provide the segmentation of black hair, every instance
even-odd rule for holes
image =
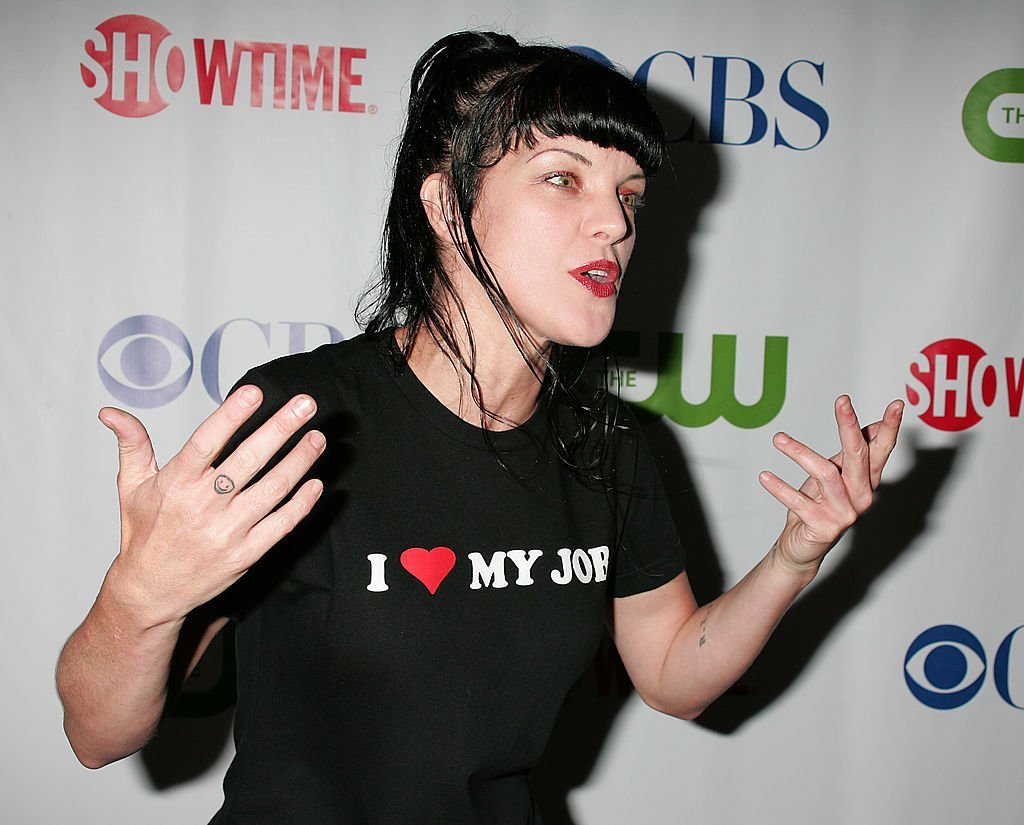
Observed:
[[[370,333],[405,326],[404,353],[407,358],[420,331],[430,334],[449,358],[467,372],[482,419],[498,417],[488,411],[475,376],[475,348],[467,316],[441,260],[441,248],[421,202],[421,186],[426,178],[439,171],[445,178],[443,209],[454,218],[454,245],[484,289],[527,362],[534,366],[538,354],[525,351],[527,336],[480,249],[471,221],[485,172],[511,150],[534,145],[540,137],[570,136],[628,153],[650,178],[660,168],[665,152],[664,129],[644,93],[632,80],[594,59],[560,46],[521,44],[509,35],[489,32],[459,32],[440,39],[421,56],[413,69],[407,118],[395,162],[394,181],[383,234],[381,277],[360,300],[358,316]],[[573,392],[574,381],[562,375],[563,347],[555,344],[542,359],[544,371],[537,374],[549,396],[551,415],[558,415],[559,405],[573,410],[577,425],[571,438],[558,439],[559,428],[552,427],[560,457],[571,467],[591,476],[604,450],[583,449],[598,424],[602,431],[612,424]],[[462,351],[447,306],[454,306],[467,335],[466,353]]]

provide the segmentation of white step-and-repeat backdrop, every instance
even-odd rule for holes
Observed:
[[[904,435],[876,508],[843,542],[751,672],[695,724],[650,712],[630,691],[609,648],[568,702],[536,784],[553,825],[1019,823],[1024,809],[1021,744],[1024,739],[1024,557],[1021,544],[1024,366],[1024,6],[1016,0],[869,2],[518,2],[373,3],[17,0],[0,10],[0,255],[3,277],[3,545],[2,820],[11,823],[203,823],[218,808],[221,776],[230,757],[231,649],[228,642],[205,661],[160,739],[141,754],[95,773],[78,767],[63,737],[51,673],[61,644],[85,613],[117,546],[115,439],[94,418],[101,405],[122,405],[145,419],[165,460],[248,365],[354,334],[353,301],[375,269],[382,208],[411,65],[426,46],[449,30],[486,27],[577,46],[623,67],[651,91],[673,137],[672,164],[659,178],[645,213],[615,341],[621,359],[606,377],[642,410],[663,463],[701,598],[711,598],[757,561],[781,525],[782,512],[755,480],[765,466],[799,479],[771,448],[771,433],[786,429],[827,452],[835,445],[832,399],[850,391],[865,420],[898,395],[909,400]]]

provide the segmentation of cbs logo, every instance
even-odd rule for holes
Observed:
[[[136,315],[119,321],[104,336],[98,348],[97,367],[100,380],[111,395],[123,404],[136,408],[149,409],[166,405],[178,398],[190,384],[196,364],[192,345],[183,331],[167,319],[153,315]],[[236,318],[220,324],[206,339],[202,347],[198,366],[203,385],[210,398],[217,404],[223,402],[222,373],[233,381],[254,364],[282,355],[303,352],[320,343],[337,343],[345,338],[333,325],[320,322],[300,321],[261,322],[248,318]]]
[[[904,676],[910,692],[922,703],[934,709],[947,710],[961,707],[975,697],[981,689],[989,668],[985,649],[977,637],[965,628],[955,625],[938,625],[924,631],[913,640],[906,653],[904,664]],[[994,685],[1001,698],[1011,707],[1024,710],[1024,705],[1014,700],[1011,688],[1015,686],[1014,671],[1019,681],[1024,679],[1024,648],[1014,657],[1014,642],[1023,625],[1009,632],[999,645],[991,666]],[[1024,684],[1017,686],[1017,694],[1024,702]]]

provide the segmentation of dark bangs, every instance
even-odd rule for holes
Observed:
[[[483,102],[489,110],[477,122],[492,125],[492,133],[497,140],[498,157],[523,144],[532,147],[540,135],[552,137],[570,136],[624,152],[634,158],[647,176],[652,177],[660,167],[665,151],[664,131],[659,119],[643,91],[628,78],[591,58],[563,49],[552,49],[553,54],[545,55],[545,60],[501,80]]]
[[[523,145],[532,147],[539,137],[575,137],[629,154],[649,178],[659,170],[665,153],[665,132],[645,93],[633,81],[607,66],[581,54],[564,49],[547,46],[527,46],[519,50],[520,64],[510,71],[506,64],[491,82],[480,85],[490,87],[464,101],[473,111],[471,116],[464,119],[452,142],[452,165],[491,166],[511,150]],[[489,72],[481,65],[484,76]]]

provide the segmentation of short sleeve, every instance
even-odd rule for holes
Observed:
[[[685,569],[685,556],[668,504],[664,487],[650,449],[639,425],[634,422],[621,437],[622,442],[616,451],[616,495],[620,512],[620,533],[610,585],[610,596],[623,597],[655,589],[679,575]]]

